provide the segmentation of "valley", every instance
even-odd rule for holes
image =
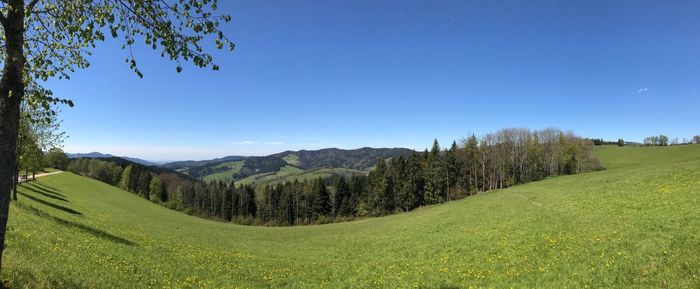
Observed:
[[[231,156],[212,160],[194,161],[180,161],[163,164],[162,167],[178,171],[196,179],[200,179],[206,182],[219,181],[229,182],[234,181],[239,184],[254,185],[278,184],[288,181],[300,181],[337,176],[348,177],[354,175],[365,175],[375,164],[377,159],[387,159],[402,156],[409,156],[414,150],[399,148],[363,148],[351,150],[337,149],[333,148],[320,150],[287,151],[267,156],[253,157]]]

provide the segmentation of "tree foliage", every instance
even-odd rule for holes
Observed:
[[[65,138],[65,133],[60,130],[60,126],[61,122],[57,119],[54,109],[52,105],[45,107],[25,101],[21,107],[20,115],[18,136],[16,146],[16,155],[17,159],[12,178],[13,185],[12,190],[12,199],[17,200],[17,183],[20,176],[20,171],[24,172],[24,179],[28,180],[29,173],[33,176],[47,165],[44,152],[61,146]],[[54,153],[52,161],[60,161]],[[62,167],[67,165],[67,160],[63,159]]]
[[[49,167],[61,170],[67,170],[68,164],[69,166],[70,161],[65,153],[62,149],[58,148],[52,148],[45,154],[46,166]]]
[[[665,146],[669,145],[669,139],[666,135],[660,134],[662,135],[654,136],[650,136],[645,138],[644,141],[644,145],[651,146]]]

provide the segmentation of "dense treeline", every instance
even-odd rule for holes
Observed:
[[[408,211],[424,205],[431,205],[465,197],[478,192],[503,188],[516,184],[542,179],[546,177],[602,169],[602,165],[590,154],[592,142],[555,129],[548,129],[534,132],[524,129],[505,129],[493,134],[488,134],[480,139],[473,135],[459,143],[453,142],[449,149],[443,151],[436,140],[431,150],[378,162],[367,176],[356,176],[349,178],[335,178],[330,189],[320,181],[308,183],[290,183],[265,187],[259,206],[259,218],[261,222],[276,224],[320,223],[335,219],[385,215],[400,211]]]
[[[622,139],[621,138],[616,141],[606,141],[601,138],[595,139],[596,138],[592,139],[589,139],[593,144],[597,146],[606,145],[616,145],[621,147],[625,145],[625,141]]]
[[[644,145],[651,146],[649,145],[658,146],[667,146],[669,143],[669,138],[665,135],[661,134],[663,135],[646,137],[643,141]]]
[[[254,188],[247,186],[234,186],[233,183],[226,184],[222,182],[209,184],[191,178],[179,173],[154,167],[149,167],[116,158],[107,159],[85,158],[79,158],[71,161],[67,168],[69,171],[89,177],[118,187],[160,204],[186,213],[208,218],[224,219],[230,221],[239,218],[238,223],[252,223],[257,211],[256,200]]]
[[[682,140],[678,138],[669,139],[666,135],[661,134],[657,136],[651,136],[644,138],[643,143],[646,146],[660,146],[677,145],[696,144],[700,144],[700,135],[694,135],[691,139],[683,138]]]
[[[368,174],[349,177],[336,176],[326,179],[253,187],[221,182],[205,183],[174,172],[156,171],[152,168],[136,164],[117,163],[98,159],[79,159],[71,162],[69,170],[118,186],[150,200],[193,215],[247,224],[290,225],[330,222],[368,216],[376,216],[411,210],[420,206],[436,204],[471,195],[479,192],[508,187],[516,184],[539,180],[551,176],[579,173],[603,168],[598,160],[590,154],[593,142],[556,129],[533,131],[525,129],[505,129],[479,138],[473,135],[443,150],[436,140],[430,150],[390,159],[380,159]]]
[[[50,105],[45,106],[24,101],[20,107],[20,114],[18,136],[16,147],[16,165],[13,169],[12,180],[12,200],[17,200],[17,191],[20,180],[29,180],[30,174],[33,180],[37,172],[42,171],[47,164],[61,165],[62,159],[56,159],[56,152],[65,159],[65,155],[59,148],[65,138],[65,133],[60,130],[61,121],[58,120],[54,107]]]

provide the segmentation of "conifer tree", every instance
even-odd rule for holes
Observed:
[[[332,208],[331,203],[330,194],[325,184],[320,177],[314,184],[315,196],[316,196],[313,209],[315,216],[329,216],[331,212]]]
[[[351,215],[352,211],[349,207],[352,203],[350,199],[350,188],[345,178],[343,177],[339,177],[335,184],[335,195],[334,202],[335,200],[334,209],[336,215],[345,216]]]

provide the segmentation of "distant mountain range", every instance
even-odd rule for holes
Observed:
[[[110,154],[106,154],[98,152],[93,152],[89,153],[66,153],[69,159],[84,158],[120,158],[136,163],[148,166],[156,166],[156,163],[137,158],[122,156],[115,156]]]
[[[196,161],[192,160],[171,162],[163,164],[159,164],[138,158],[119,156],[97,152],[67,154],[69,158],[80,158],[121,159],[147,166],[160,168],[181,173],[193,178],[208,181],[233,181],[251,184],[282,182],[288,180],[300,180],[337,175],[349,176],[355,174],[364,174],[375,165],[378,160],[410,155],[414,150],[403,148],[366,148],[348,150],[333,148],[313,150],[287,151],[266,156],[229,156],[213,159]]]
[[[337,174],[344,175],[364,173],[375,165],[378,160],[392,158],[413,153],[413,150],[404,148],[372,148],[366,147],[358,149],[348,150],[333,148],[313,150],[287,151],[266,156],[254,156],[250,157],[238,156],[231,156],[209,160],[195,161],[180,161],[163,164],[162,167],[186,174],[191,177],[208,181],[222,180],[227,181],[243,181],[247,183],[256,183],[272,181],[281,181],[293,179],[300,179]]]
[[[298,162],[294,165],[304,169],[329,168],[335,168],[335,167],[360,170],[367,170],[375,165],[378,160],[396,157],[403,155],[405,156],[411,154],[414,150],[403,148],[375,148],[365,147],[360,149],[348,150],[333,148],[314,150],[286,151],[281,153],[271,155],[268,157],[288,158],[294,156],[298,156]]]
[[[246,159],[248,157],[242,156],[229,156],[225,157],[208,160],[193,161],[193,160],[171,162],[160,165],[166,168],[173,169],[186,168],[204,166],[212,164],[216,164],[231,161],[237,161]]]

